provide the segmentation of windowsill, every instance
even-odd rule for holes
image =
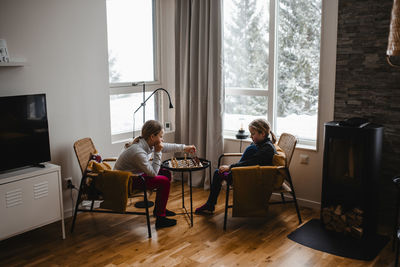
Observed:
[[[296,149],[298,149],[310,151],[316,152],[317,150],[316,145],[308,145],[299,143],[296,145]]]
[[[109,87],[112,88],[123,88],[127,87],[138,88],[141,90],[142,90],[143,83],[141,82],[123,82],[121,83],[109,83]],[[161,82],[158,80],[154,81],[146,81],[145,84],[145,88],[147,88],[147,86],[152,86],[161,85]],[[135,85],[133,84],[138,83],[140,84]]]
[[[312,145],[306,144],[301,143],[301,140],[297,143],[296,148],[297,149],[312,151],[316,152],[317,150],[316,145]],[[224,137],[224,140],[228,140],[238,142],[242,141],[243,142],[251,144],[252,140],[251,138],[242,139],[238,139],[234,136],[225,134],[223,137]]]
[[[296,145],[296,149],[298,149],[312,151],[316,152],[317,151],[316,146],[312,145],[302,144],[301,141]],[[252,142],[251,138],[242,139],[238,139],[234,136],[228,135],[224,135],[224,140],[228,140],[238,142],[242,141],[242,142],[250,144]],[[132,141],[132,138],[127,138],[129,139],[123,139],[117,140],[112,142],[113,146],[115,144],[120,144]],[[173,131],[167,131],[169,132],[165,132],[165,134],[170,134],[175,132]]]
[[[240,142],[240,141],[245,142],[251,143],[252,141],[252,139],[251,138],[241,139],[237,139],[235,136],[225,135],[223,136],[225,140],[237,141]]]

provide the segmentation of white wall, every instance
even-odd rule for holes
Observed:
[[[75,141],[84,137],[91,137],[97,148],[103,155],[116,156],[122,148],[122,144],[111,144],[109,102],[106,19],[106,9],[105,0],[67,0],[1,0],[0,29],[0,39],[6,39],[9,51],[11,57],[24,58],[28,61],[25,67],[0,67],[0,96],[42,93],[46,93],[49,125],[51,153],[51,162],[61,166],[63,178],[72,176],[74,184],[79,185],[81,173],[72,146]],[[162,42],[161,51],[166,57],[161,59],[161,84],[157,87],[163,87],[172,92],[174,81],[173,69],[172,54],[167,52],[173,47],[173,32],[174,20],[173,15],[164,12],[173,12],[173,0],[162,0],[161,26],[165,30],[163,38],[171,36]],[[71,200],[68,191],[64,190],[64,210],[71,210]],[[174,116],[173,110],[169,110],[166,114],[166,119],[171,121]],[[167,136],[167,141],[173,141],[173,136]]]
[[[63,178],[72,176],[75,184],[80,182],[80,170],[72,148],[73,143],[78,139],[89,136],[93,139],[98,150],[104,155],[117,155],[123,144],[111,144],[110,128],[106,20],[105,0],[67,0],[1,0],[0,39],[6,39],[11,57],[27,58],[26,67],[10,68],[0,67],[0,96],[40,93],[46,93],[47,99],[52,163],[61,165]],[[302,204],[314,206],[320,202],[322,167],[323,123],[332,120],[333,112],[336,48],[336,28],[338,0],[324,0],[321,65],[320,104],[318,142],[318,152],[296,149],[291,167],[291,171],[298,196]],[[170,91],[174,102],[174,0],[161,0],[161,24],[161,83],[153,88],[163,87]],[[225,146],[227,151],[237,151],[240,144],[227,140]],[[67,211],[71,209],[70,193],[64,190],[64,207]],[[310,159],[308,165],[299,165],[299,154],[307,154]],[[166,110],[164,120],[174,122],[174,110]],[[167,136],[167,141],[174,141],[174,135]]]
[[[321,199],[322,181],[323,145],[324,123],[333,120],[335,80],[336,60],[337,19],[338,11],[338,0],[323,0],[323,8],[321,40],[320,88],[319,93],[318,135],[317,151],[308,150],[297,148],[294,153],[291,164],[290,169],[295,189],[296,195],[299,201],[299,205],[310,206],[308,207],[319,208]],[[240,144],[238,140],[225,140],[225,152],[239,152]],[[307,155],[309,158],[309,164],[300,164],[300,155]],[[247,144],[243,144],[242,151]]]

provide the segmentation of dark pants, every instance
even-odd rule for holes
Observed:
[[[232,183],[232,176],[231,172],[229,172],[219,173],[218,168],[214,173],[210,188],[210,192],[209,197],[207,201],[207,205],[214,207],[217,201],[218,196],[220,192],[222,185],[222,181],[224,180],[227,182],[228,186]]]

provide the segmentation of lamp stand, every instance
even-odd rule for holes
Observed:
[[[143,107],[143,125],[145,122],[145,107],[146,103],[145,92],[145,82],[143,82],[142,87],[143,102],[139,108],[142,107]],[[134,204],[134,206],[137,208],[146,208],[146,202],[144,201],[139,201]],[[149,200],[147,202],[147,207],[151,207],[154,206],[154,202]],[[133,124],[134,129],[133,127],[133,135],[135,138],[135,123]],[[135,122],[135,116],[136,111],[134,114],[134,121]]]
[[[240,140],[240,154],[242,151],[242,141],[248,137],[248,134],[246,134],[243,128],[240,128],[237,133],[236,136],[236,138]]]
[[[170,109],[173,108],[170,95],[169,95],[168,91],[163,88],[159,88],[155,90],[146,98],[145,97],[145,82],[140,82],[140,83],[136,83],[132,84],[132,86],[136,86],[140,84],[141,83],[143,84],[143,101],[139,107],[134,111],[133,118],[133,138],[135,138],[135,115],[139,110],[139,109],[143,107],[143,123],[145,123],[145,107],[146,103],[149,99],[151,97],[157,92],[159,91],[163,91],[167,94],[169,101],[169,107]],[[145,203],[144,201],[140,201],[135,203],[135,207],[140,208],[145,208]],[[154,205],[154,202],[150,201],[148,201],[148,207],[150,207]]]

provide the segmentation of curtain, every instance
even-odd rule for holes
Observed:
[[[175,55],[176,111],[176,127],[175,134],[178,143],[193,144],[197,147],[199,157],[209,159],[212,163],[212,172],[217,166],[218,157],[223,151],[223,128],[222,124],[223,108],[222,61],[222,14],[221,0],[176,0],[175,21]],[[204,188],[208,190],[210,183],[209,171],[205,170],[204,176],[193,175],[193,185],[198,186],[204,184]]]

